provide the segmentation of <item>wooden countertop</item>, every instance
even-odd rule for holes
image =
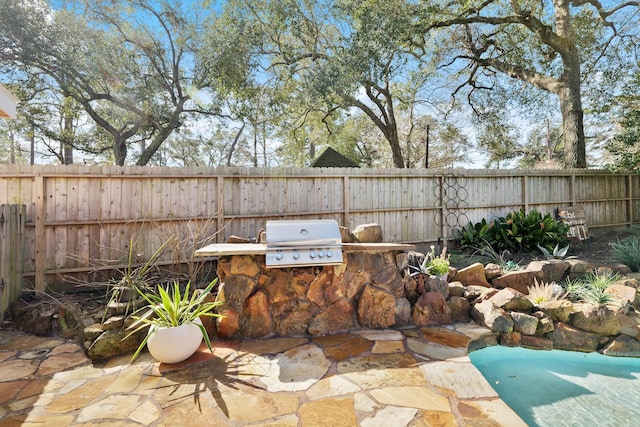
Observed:
[[[211,244],[199,249],[195,253],[196,256],[218,256],[241,255],[265,255],[266,251],[266,244],[260,243],[221,243],[219,244]],[[407,251],[415,249],[415,245],[409,244],[379,243],[343,243],[342,248],[343,252],[373,252],[396,251]]]

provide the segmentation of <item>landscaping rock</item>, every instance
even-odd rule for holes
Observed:
[[[404,252],[400,252],[395,255],[395,257],[396,267],[398,271],[405,271],[408,267],[408,258],[406,253]]]
[[[394,325],[396,316],[395,310],[396,306],[396,300],[393,294],[387,290],[371,285],[367,285],[363,291],[358,304],[358,317],[362,326],[373,328],[385,328]]]
[[[547,315],[543,312],[535,312],[531,314],[539,320],[536,330],[535,335],[538,336],[542,336],[554,330],[554,323],[552,319]]]
[[[485,276],[488,281],[490,281],[502,275],[502,268],[500,265],[493,263],[489,263],[485,265]]]
[[[471,311],[471,315],[474,320],[484,325],[495,332],[512,332],[514,323],[513,320],[504,310],[494,306],[490,301],[486,300],[474,305]]]
[[[552,341],[554,349],[559,349],[563,350],[587,352],[592,352],[597,350],[599,345],[599,339],[598,335],[577,329],[559,321],[555,326],[554,330],[549,335],[549,339]]]
[[[140,344],[146,334],[146,330],[128,337],[128,331],[120,329],[107,330],[102,334],[91,344],[87,350],[88,355],[93,361],[126,354],[133,354]]]
[[[446,278],[431,275],[427,281],[427,291],[440,293],[445,299],[449,297],[449,285]]]
[[[91,343],[97,339],[104,331],[102,328],[102,325],[98,323],[94,323],[84,328],[83,335],[85,340],[91,342]]]
[[[301,300],[290,300],[272,304],[271,307],[271,313],[273,321],[274,329],[275,334],[282,336],[295,336],[307,334],[307,326],[312,316],[318,313],[318,309],[312,302]]]
[[[411,302],[406,298],[398,298],[395,302],[395,325],[407,325],[411,323]]]
[[[216,319],[216,327],[219,337],[225,339],[230,339],[235,338],[239,335],[240,329],[239,320],[239,316],[238,312],[233,309],[229,308],[222,308],[219,313],[224,316]]]
[[[351,232],[348,228],[343,226],[339,226],[339,229],[341,237],[342,243],[353,243],[355,242],[355,238]]]
[[[627,336],[621,335],[614,340],[603,349],[602,353],[607,356],[634,357],[640,357],[640,341],[634,339]]]
[[[451,318],[452,322],[466,322],[470,320],[470,314],[471,308],[470,304],[467,299],[457,296],[450,296],[448,300],[447,299],[447,304],[451,310]]]
[[[619,313],[616,316],[620,324],[620,334],[622,334],[635,338],[639,337],[640,333],[640,324],[639,326],[640,319],[634,315],[626,315]]]
[[[406,275],[403,280],[405,292],[406,297],[411,301],[416,301],[419,295],[418,292],[418,283],[412,276]]]
[[[112,316],[105,320],[102,324],[102,325],[101,329],[107,331],[105,330],[119,329],[123,328],[125,323],[125,317],[121,316]]]
[[[567,273],[569,277],[573,279],[581,277],[585,275],[589,269],[589,264],[583,260],[575,259],[570,259],[565,261],[569,264]]]
[[[514,331],[516,331],[526,335],[535,335],[538,327],[539,320],[537,317],[523,313],[513,311],[510,314],[514,322]]]
[[[533,261],[526,266],[526,270],[541,272],[542,281],[548,283],[562,280],[565,273],[570,267],[569,263],[563,260],[543,260],[539,261]]]
[[[465,286],[465,292],[464,297],[471,302],[474,303],[489,299],[492,296],[496,294],[499,290],[492,288],[488,288],[480,286]]]
[[[508,311],[530,311],[533,307],[533,303],[523,294],[511,288],[506,288],[501,290],[490,298],[489,299],[494,305]]]
[[[260,268],[255,261],[254,257],[247,255],[238,255],[236,256],[232,256],[230,260],[229,271],[230,275],[238,275],[250,277],[256,277],[260,271]]]
[[[628,286],[621,284],[613,284],[606,289],[605,292],[612,295],[616,298],[620,300],[622,304],[634,304],[636,300],[637,294],[636,288]]]
[[[248,299],[242,315],[240,317],[240,329],[243,336],[251,338],[258,338],[268,336],[273,333],[273,327],[272,320],[270,315],[268,297],[264,291],[259,290]]]
[[[447,304],[445,298],[439,292],[427,292],[420,296],[420,297],[414,306],[412,317],[414,325],[421,326],[447,324],[453,323],[452,322],[451,310]]]
[[[455,280],[461,282],[465,286],[478,286],[489,287],[491,286],[487,280],[485,274],[485,269],[483,264],[479,263],[474,263],[474,264],[459,270],[455,276]]]
[[[340,299],[320,313],[313,317],[309,323],[308,332],[312,335],[326,335],[357,328],[358,326],[355,309],[346,299]]]
[[[521,270],[523,271],[515,271],[509,272],[502,276],[497,278],[492,281],[493,286],[500,289],[505,288],[511,288],[516,290],[527,296],[528,294],[528,287],[532,287],[535,283],[535,279],[539,284],[542,280],[543,275],[541,271]]]
[[[605,336],[612,336],[620,333],[620,323],[615,312],[604,305],[599,305],[585,304],[580,311],[573,313],[570,317],[570,321],[571,325],[582,330]]]
[[[553,343],[550,339],[539,336],[522,335],[521,340],[521,346],[524,347],[542,350],[553,350]]]
[[[362,224],[358,226],[354,229],[352,233],[358,242],[363,243],[381,243],[383,240],[383,235],[382,230],[380,225],[375,223],[369,224]]]
[[[573,304],[567,300],[555,300],[538,304],[538,307],[554,321],[564,322],[568,322],[570,316],[574,310]]]
[[[519,347],[521,344],[521,333],[513,331],[515,332],[505,332],[500,334],[500,344],[504,346],[515,347]]]
[[[464,286],[461,282],[457,281],[453,281],[455,282],[450,282],[448,283],[449,291],[449,296],[463,297],[465,294],[465,288]]]

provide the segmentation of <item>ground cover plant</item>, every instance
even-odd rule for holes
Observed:
[[[622,278],[616,274],[599,274],[592,272],[582,278],[573,280],[568,279],[562,286],[568,297],[571,301],[588,303],[598,305],[607,305],[614,304],[619,300],[613,295],[605,290]]]

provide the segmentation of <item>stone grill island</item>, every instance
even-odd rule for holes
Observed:
[[[407,252],[414,249],[414,245],[378,243],[346,243],[342,244],[343,260],[342,264],[304,267],[266,268],[265,263],[266,244],[261,243],[228,243],[210,245],[196,251],[197,256],[218,256],[217,274],[220,280],[218,299],[224,301],[219,312],[226,317],[217,320],[218,336],[222,338],[253,338],[271,336],[323,335],[361,328],[383,328],[411,323],[411,300],[416,298],[416,283],[408,273]]]

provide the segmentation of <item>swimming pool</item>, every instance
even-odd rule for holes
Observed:
[[[583,353],[558,350],[547,351],[495,346],[469,353],[470,359],[504,401],[530,426],[579,426],[596,425],[600,427],[610,426],[614,427],[640,425],[640,359],[604,356],[598,353]]]

